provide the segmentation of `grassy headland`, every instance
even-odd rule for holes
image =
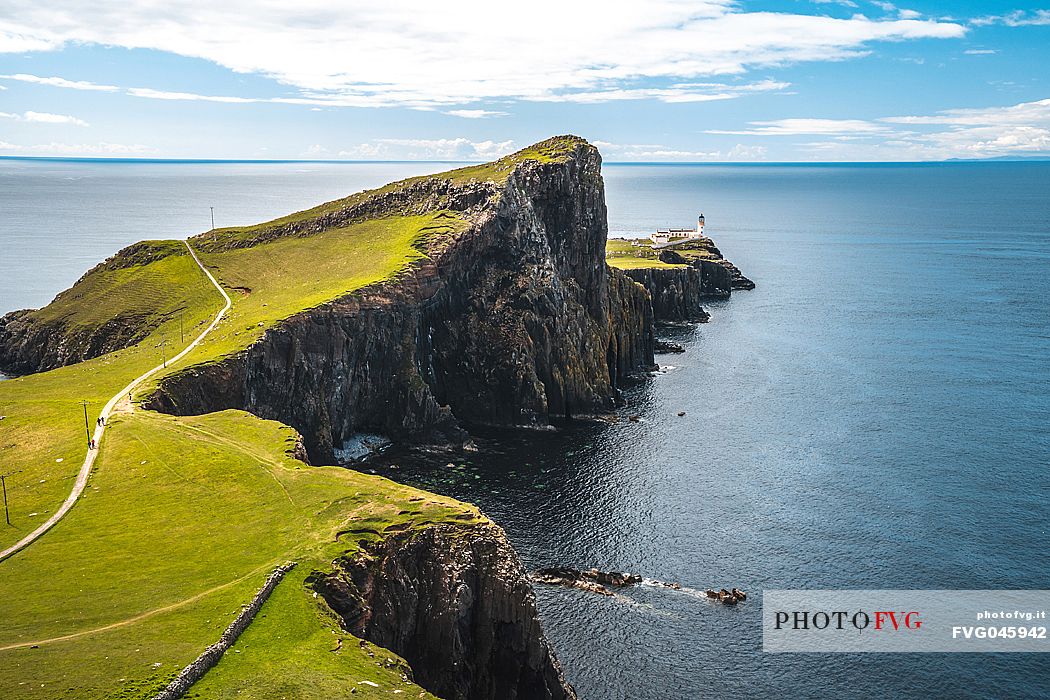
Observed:
[[[631,239],[611,238],[606,243],[606,261],[610,266],[622,269],[655,268],[679,268],[698,260],[716,260],[720,257],[712,252],[713,242],[708,238],[693,240],[685,240],[671,245],[669,249],[686,261],[685,263],[668,263],[659,259],[659,251],[647,245],[636,245]]]
[[[402,682],[389,652],[370,653],[354,641],[330,651],[339,632],[329,614],[303,591],[303,576],[356,545],[336,533],[364,529],[380,532],[392,525],[481,518],[470,506],[340,468],[307,466],[287,455],[295,436],[290,428],[234,410],[196,417],[174,417],[137,409],[131,401],[115,415],[82,499],[51,531],[0,566],[0,698],[147,698],[214,640],[278,562],[295,559],[301,564],[278,588],[246,635],[199,687],[206,697],[330,697],[353,684],[359,697],[386,697],[393,688],[420,689]],[[13,526],[0,528],[0,547],[15,542],[46,518],[67,495],[86,451],[82,400],[87,400],[90,424],[104,403],[131,380],[175,353],[208,324],[224,302],[179,241],[137,245],[91,271],[37,315],[74,333],[116,320],[143,328],[134,345],[75,365],[0,383],[0,454],[8,479]],[[203,261],[233,298],[232,310],[198,348],[154,377],[153,382],[190,365],[213,362],[249,347],[269,328],[295,314],[397,276],[422,257],[425,239],[457,232],[465,223],[448,211],[407,216],[392,215],[248,246],[211,245],[226,235],[235,239],[251,234],[253,227],[219,230],[191,240]],[[495,162],[429,177],[500,182],[522,160],[552,161],[564,157],[580,140],[561,136]],[[364,200],[375,190],[283,218],[305,222]]]
[[[668,264],[658,259],[658,252],[647,245],[635,245],[631,240],[619,238],[609,238],[606,244],[606,261],[608,265],[621,269],[654,268],[671,268],[682,267],[682,265]]]

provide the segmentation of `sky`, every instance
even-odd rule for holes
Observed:
[[[0,155],[65,157],[388,160],[489,160],[555,134],[576,133],[599,146],[606,161],[913,161],[1050,155],[1050,7],[1015,2],[820,0],[531,0],[517,3],[468,0],[296,0],[0,0]]]

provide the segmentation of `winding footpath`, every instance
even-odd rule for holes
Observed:
[[[200,261],[188,241],[183,241],[194,261],[224,298],[226,304],[204,331],[180,352],[165,363],[151,369],[133,380],[106,403],[99,415],[104,419],[101,425],[97,425],[93,435],[96,448],[88,450],[71,492],[58,510],[45,522],[17,543],[0,552],[0,561],[4,560],[26,547],[49,530],[66,515],[84,491],[95,459],[101,447],[103,436],[107,427],[109,416],[119,402],[129,395],[143,382],[158,372],[166,368],[166,364],[174,363],[180,360],[199,344],[218,324],[232,306],[232,300],[215,278]]]

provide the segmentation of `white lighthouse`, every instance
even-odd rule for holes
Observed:
[[[698,216],[696,229],[672,228],[664,229],[660,229],[650,237],[653,247],[661,247],[689,240],[695,240],[703,238],[705,221],[703,213]]]

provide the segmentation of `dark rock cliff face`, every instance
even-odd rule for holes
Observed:
[[[8,313],[0,318],[0,369],[15,375],[35,373],[77,363],[132,346],[147,337],[159,321],[145,316],[131,315],[116,316],[96,326],[78,328],[69,326],[61,321],[39,322],[33,318],[33,310],[22,310]]]
[[[392,535],[354,555],[335,560],[332,572],[313,572],[307,581],[342,619],[347,631],[403,656],[412,667],[416,683],[445,700],[572,700],[575,696],[544,637],[536,613],[534,596],[522,565],[500,529],[492,524],[474,525],[435,525],[420,531]]]
[[[701,305],[705,299],[729,297],[731,290],[731,278],[728,270],[716,262],[699,260],[684,268],[641,268],[625,270],[626,274],[650,291],[655,321],[663,322],[707,321],[708,315]]]
[[[628,269],[625,273],[647,289],[651,295],[654,317],[657,322],[706,322],[710,315],[700,306],[704,299],[728,298],[734,289],[755,289],[755,284],[743,275],[733,263],[723,257],[719,250],[708,237],[697,241],[689,241],[660,251],[659,261],[670,264],[687,266],[676,268],[661,267]]]
[[[453,186],[439,179],[416,184],[416,199],[444,206],[465,206],[462,216],[471,223],[464,232],[425,243],[428,260],[391,282],[380,284],[287,320],[243,353],[220,364],[193,368],[167,379],[150,402],[152,408],[179,414],[203,413],[226,408],[239,408],[292,425],[303,434],[312,459],[329,463],[344,442],[359,432],[377,432],[404,441],[458,440],[464,424],[546,426],[551,419],[604,412],[616,405],[620,380],[654,364],[650,297],[642,286],[605,264],[606,212],[598,151],[581,140],[565,162],[527,161],[517,166],[501,189],[475,182]]]

